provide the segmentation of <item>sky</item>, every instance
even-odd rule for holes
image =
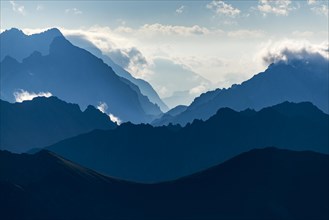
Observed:
[[[70,39],[82,38],[91,42],[136,77],[144,79],[151,83],[161,98],[168,98],[179,92],[184,92],[186,97],[182,104],[188,104],[192,101],[191,97],[197,96],[203,92],[217,88],[227,88],[233,84],[240,83],[258,73],[265,70],[271,59],[265,58],[270,54],[274,57],[282,57],[279,52],[286,48],[293,50],[301,50],[306,48],[309,50],[328,49],[328,0],[302,0],[298,1],[282,0],[262,0],[248,1],[244,0],[204,1],[81,1],[1,1],[1,31],[15,27],[21,29],[28,34],[36,33],[55,26],[60,29],[64,35]]]

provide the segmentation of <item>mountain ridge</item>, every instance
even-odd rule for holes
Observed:
[[[220,109],[216,114],[206,121],[196,120],[184,127],[174,125],[155,127],[148,125],[134,125],[130,123],[124,123],[116,129],[107,131],[95,131],[62,141],[46,148],[58,154],[78,163],[102,173],[128,180],[144,182],[153,182],[169,180],[201,170],[222,162],[231,157],[249,149],[270,146],[276,146],[283,149],[300,150],[311,150],[323,153],[328,153],[329,145],[327,135],[329,131],[329,116],[310,103],[293,103],[285,102],[280,105],[258,111],[247,110],[240,112],[227,108]],[[97,140],[97,146],[91,145]]]
[[[142,94],[148,97],[152,103],[157,104],[163,112],[168,111],[168,109],[167,105],[163,102],[159,96],[153,88],[150,83],[144,80],[137,78],[133,77],[132,74],[127,71],[119,65],[112,60],[109,56],[102,54],[104,53],[93,44],[87,40],[83,39],[80,37],[72,36],[68,36],[69,40],[70,40],[76,45],[90,52],[96,56],[100,58],[108,65],[113,69],[116,74],[128,80],[138,86]]]
[[[73,45],[62,36],[56,36],[50,46],[48,55],[44,55],[39,52],[34,52],[22,60],[22,63],[16,62],[9,58],[5,58],[1,63],[2,92],[0,97],[8,101],[14,101],[13,93],[18,89],[22,89],[29,92],[50,92],[54,95],[66,101],[76,103],[85,108],[90,104],[97,106],[101,103],[106,103],[108,107],[108,113],[118,117],[122,121],[131,121],[135,123],[147,122],[152,120],[158,115],[162,113],[158,106],[150,102],[146,96],[142,95],[138,87],[132,83],[116,75],[111,68],[100,59],[96,57],[89,52]]]
[[[1,122],[0,137],[1,135],[0,149],[5,149],[16,152],[23,152],[36,147],[43,147],[57,142],[64,139],[88,132],[95,129],[112,129],[116,127],[116,124],[111,121],[108,115],[104,114],[90,104],[83,112],[78,105],[65,102],[55,97],[52,96],[48,98],[44,97],[37,97],[29,101],[24,101],[21,103],[10,103],[0,99]]]
[[[329,61],[320,56],[312,60],[295,60],[288,62],[281,61],[270,65],[265,71],[255,75],[248,80],[238,85],[233,85],[227,89],[218,89],[204,93],[195,99],[189,107],[182,113],[174,117],[167,120],[163,120],[161,124],[155,125],[166,125],[170,123],[185,125],[195,119],[200,119],[205,120],[214,115],[219,108],[224,107],[229,107],[235,110],[240,111],[249,108],[259,110],[262,108],[278,104],[285,101],[298,102],[302,102],[306,101],[311,102],[327,114],[329,111],[328,101],[329,99],[329,76],[328,72]]]
[[[0,191],[2,195],[0,199],[0,216],[6,218],[10,216],[13,219],[111,219],[195,219],[305,219],[327,219],[329,215],[328,208],[328,167],[329,155],[306,151],[301,152],[272,148],[257,149],[245,152],[221,164],[199,173],[172,181],[154,184],[141,184],[124,181],[101,175],[91,170],[84,168],[48,151],[42,151],[34,155],[16,154],[0,151]]]

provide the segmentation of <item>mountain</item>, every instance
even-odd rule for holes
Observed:
[[[25,35],[20,29],[13,28],[5,31],[0,34],[1,51],[0,56],[0,62],[7,56],[12,57],[20,62],[25,58],[31,55],[35,51],[39,51],[43,55],[49,54],[49,46],[53,40],[55,38],[60,36],[63,37],[62,33],[58,29],[54,28],[48,30],[44,32],[36,34],[33,34],[29,36]]]
[[[222,108],[215,115],[205,122],[197,120],[185,127],[174,125],[155,127],[148,125],[134,125],[130,123],[123,124],[113,130],[103,131],[97,130],[65,140],[48,147],[47,149],[75,162],[104,174],[133,181],[144,182],[155,182],[171,180],[211,167],[247,150],[269,146],[276,146],[280,148],[295,150],[311,150],[323,153],[329,153],[328,135],[329,131],[329,116],[310,103],[292,103],[286,102],[275,106],[256,111],[248,109],[244,111],[238,112],[228,108]]]
[[[151,122],[152,125],[154,126],[161,125],[169,121],[177,115],[178,115],[183,112],[187,109],[187,106],[183,105],[178,105],[165,113],[158,118]]]
[[[13,94],[21,90],[37,93],[40,92],[49,92],[63,100],[70,102],[79,104],[81,108],[85,108],[90,104],[94,106],[104,103],[108,106],[107,113],[119,118],[122,121],[130,121],[134,123],[148,122],[154,119],[158,115],[162,113],[158,106],[150,102],[146,96],[142,95],[138,87],[129,81],[116,75],[113,70],[100,59],[83,49],[77,47],[73,45],[62,36],[58,36],[51,42],[48,55],[43,55],[39,52],[35,51],[28,57],[24,59],[21,63],[8,56],[3,59],[1,63],[1,98],[11,102],[15,101]],[[4,39],[12,30],[2,33]],[[25,35],[26,39],[30,37]]]
[[[227,89],[219,89],[205,93],[195,99],[191,105],[183,112],[175,117],[165,121],[161,124],[177,123],[184,125],[196,119],[200,119],[205,120],[215,114],[219,108],[228,107],[238,111],[248,108],[259,110],[262,108],[281,103],[285,101],[296,102],[302,102],[306,101],[311,102],[323,111],[328,113],[329,87],[329,79],[328,81],[329,72],[328,68],[329,64],[329,60],[320,56],[310,60],[295,60],[288,62],[281,61],[270,65],[265,72],[260,73],[239,85],[234,85]]]
[[[21,103],[13,103],[15,104],[0,100],[0,127],[1,125],[0,134],[1,138],[0,145],[0,149],[5,149],[14,152],[24,152],[33,148],[46,146],[76,135],[89,132],[95,129],[112,129],[117,126],[110,120],[109,116],[96,109],[92,106],[88,106],[86,110],[82,112],[77,104],[70,104],[60,100],[55,97],[51,97],[47,98],[43,97],[38,97],[30,101],[25,101]]]
[[[13,154],[6,151],[0,151],[0,217],[4,219],[131,219],[139,220],[164,219],[298,219],[328,219],[329,215],[328,168],[329,156],[308,151],[299,152],[269,148],[249,151],[233,158],[222,164],[202,172],[173,181],[156,184],[139,184],[120,180],[104,176],[66,160],[53,153],[46,151],[42,151],[34,155],[20,154]]]
[[[113,69],[116,74],[128,80],[134,84],[137,85],[143,95],[147,96],[151,102],[158,105],[163,112],[165,112],[169,110],[169,109],[166,104],[162,101],[156,92],[153,88],[147,81],[133,77],[131,74],[119,65],[114,62],[109,56],[103,54],[97,47],[87,40],[86,40],[79,36],[68,36],[68,38],[73,44],[90,52],[94,55],[100,58],[108,65]]]

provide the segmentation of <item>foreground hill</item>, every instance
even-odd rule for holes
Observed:
[[[159,121],[164,125],[171,123],[184,125],[189,122],[191,122],[195,119],[200,119],[205,120],[215,114],[219,108],[227,107],[239,111],[249,108],[259,110],[263,108],[281,103],[285,101],[296,102],[302,102],[306,101],[311,102],[324,112],[329,113],[329,108],[328,104],[329,96],[329,60],[319,55],[310,60],[295,60],[287,62],[281,61],[275,64],[271,64],[265,72],[260,73],[239,85],[234,85],[228,89],[219,89],[205,93],[195,99],[191,105],[182,113],[172,118],[168,117],[164,120],[157,120],[154,125],[159,125]]]
[[[4,151],[0,151],[0,218],[5,219],[133,219],[137,220],[166,219],[306,219],[329,219],[328,186],[329,182],[328,171],[329,156],[308,151],[298,152],[268,148],[249,151],[240,155],[220,165],[207,170],[175,181],[148,185],[125,182],[98,174],[75,164],[47,151],[42,151],[34,155],[20,154],[14,154]]]
[[[1,45],[5,42],[11,45],[15,45],[18,40],[17,46],[23,44],[23,48],[12,48],[8,46],[1,47],[1,54],[7,53],[6,57],[2,58],[1,65],[1,98],[6,101],[15,102],[14,94],[23,90],[36,93],[43,92],[49,92],[63,100],[70,102],[79,104],[81,108],[85,108],[89,105],[97,106],[101,103],[105,103],[108,107],[107,112],[117,117],[122,121],[130,121],[134,123],[147,122],[151,121],[158,115],[162,113],[159,107],[142,94],[137,86],[128,80],[116,75],[112,68],[107,65],[100,59],[85,50],[75,46],[65,39],[57,29],[52,29],[41,34],[28,36],[15,29],[1,33]],[[19,57],[23,61],[18,61],[13,57]],[[39,42],[43,47],[37,46]],[[17,53],[16,50],[23,50]],[[48,42],[49,47],[45,47]],[[7,36],[16,36],[11,38]]]
[[[37,97],[30,101],[25,101],[21,103],[13,103],[15,104],[0,100],[0,127],[1,125],[0,134],[1,138],[0,145],[0,149],[4,149],[15,152],[24,152],[36,147],[43,147],[57,142],[61,140],[81,134],[89,132],[95,129],[110,129],[117,126],[110,120],[109,116],[101,112],[92,106],[88,106],[86,110],[82,112],[77,104],[70,104],[60,100],[55,97],[51,97],[47,98],[43,97]]]
[[[130,180],[144,182],[155,182],[174,179],[215,165],[252,148],[271,146],[295,150],[311,150],[324,153],[328,153],[329,116],[318,109],[310,103],[301,103],[297,104],[285,102],[279,105],[263,109],[259,111],[247,110],[239,112],[226,108],[221,109],[211,118],[205,122],[195,121],[183,128],[179,126],[155,127],[148,125],[133,125],[129,123],[124,124],[113,130],[103,131],[95,131],[65,140],[48,147],[47,149],[82,165],[108,175]]]

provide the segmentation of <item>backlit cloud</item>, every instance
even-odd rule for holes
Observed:
[[[49,92],[38,92],[40,93],[29,92],[24,90],[20,90],[15,92],[14,93],[15,101],[18,102],[22,102],[26,100],[31,100],[36,97],[49,97],[53,95]]]
[[[103,113],[108,114],[109,117],[111,121],[117,123],[119,125],[123,122],[117,117],[110,113],[107,113],[108,105],[104,102],[99,102],[99,106],[98,104],[97,109],[101,111]]]

